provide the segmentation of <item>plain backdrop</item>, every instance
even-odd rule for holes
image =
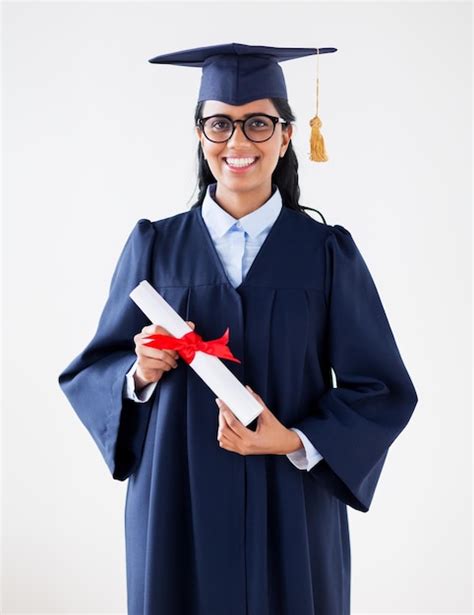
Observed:
[[[420,398],[409,425],[392,446],[368,514],[349,509],[352,551],[352,609],[354,613],[471,613],[471,532],[472,498],[470,366],[471,308],[471,3],[289,3],[3,2],[3,305],[4,320],[3,473],[3,613],[126,613],[124,506],[126,483],[113,480],[96,446],[58,386],[57,376],[93,337],[108,291],[111,275],[126,238],[139,218],[159,219],[188,210],[196,196],[196,142],[193,120],[201,69],[153,65],[146,60],[160,53],[226,42],[282,46],[337,47],[338,52],[320,57],[320,113],[329,161],[317,164],[309,160],[309,121],[315,112],[316,56],[283,63],[290,103],[298,119],[293,139],[300,164],[301,203],[321,210],[328,224],[340,224],[350,230],[373,275],[403,359]]]

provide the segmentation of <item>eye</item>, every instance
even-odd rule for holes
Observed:
[[[208,122],[212,130],[220,131],[224,131],[229,129],[230,125],[229,119],[225,118],[215,118],[208,121]]]
[[[249,117],[246,123],[246,127],[250,130],[254,131],[258,131],[259,133],[268,131],[273,129],[273,125],[272,121],[268,117],[260,115],[260,116]]]

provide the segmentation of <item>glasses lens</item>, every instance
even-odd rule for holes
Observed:
[[[257,142],[260,141],[264,141],[268,139],[272,136],[274,129],[274,124],[272,120],[265,116],[252,116],[247,119],[244,124],[244,131],[249,139]]]
[[[216,142],[222,141],[226,141],[230,136],[232,132],[233,127],[232,123],[228,118],[220,116],[214,116],[209,118],[204,122],[203,127],[204,132],[207,137],[212,140]]]

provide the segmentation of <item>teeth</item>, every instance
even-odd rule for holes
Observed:
[[[227,158],[226,161],[229,166],[242,167],[248,166],[253,163],[256,159],[256,157],[252,157],[254,158]]]

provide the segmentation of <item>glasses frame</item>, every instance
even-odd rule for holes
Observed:
[[[272,138],[274,134],[276,125],[279,123],[287,125],[290,123],[282,118],[264,113],[253,113],[242,119],[238,119],[234,120],[229,116],[225,114],[216,114],[198,119],[196,124],[202,131],[206,139],[214,143],[224,143],[230,140],[235,132],[236,124],[240,123],[243,134],[249,141],[257,143],[265,142]],[[255,117],[260,117],[263,116],[269,119],[273,122],[273,130],[271,135],[266,139],[255,141],[257,140],[252,139],[246,134],[244,126],[245,122]],[[234,125],[231,133],[227,139],[216,141],[210,138],[206,133],[204,129],[204,122],[214,117],[219,117],[227,119]]]

